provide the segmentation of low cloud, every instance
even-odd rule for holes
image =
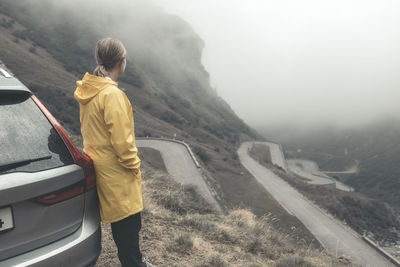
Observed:
[[[262,127],[295,123],[310,126],[324,124],[343,126],[356,126],[388,116],[400,117],[400,26],[400,18],[397,13],[400,7],[400,2],[389,0],[351,0],[328,1],[308,0],[304,1],[240,0],[235,1],[223,0],[216,1],[208,0],[196,1],[192,0],[156,0],[157,3],[171,13],[180,15],[198,31],[206,43],[204,63],[211,75],[211,81],[219,93],[245,121],[256,127]]]

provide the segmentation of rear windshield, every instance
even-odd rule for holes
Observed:
[[[31,98],[26,94],[4,93],[0,93],[0,173],[15,172],[15,171],[32,172],[39,171],[72,164],[73,160],[68,150],[54,128]]]

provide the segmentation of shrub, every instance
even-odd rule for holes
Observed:
[[[29,53],[30,52],[34,54],[36,54],[36,48],[34,47],[30,47],[29,49]]]
[[[161,195],[157,196],[157,203],[167,209],[171,211],[175,212],[179,214],[186,214],[187,212],[186,203],[185,205],[184,200],[181,195],[179,191],[175,191],[170,189],[168,189]]]
[[[162,120],[170,123],[181,124],[182,122],[175,113],[172,112],[167,110],[166,112],[162,113],[161,118]]]
[[[28,38],[28,31],[26,30],[17,30],[19,31],[15,31],[12,33],[15,37],[25,40],[29,39]]]
[[[231,212],[230,212],[227,218],[227,221],[231,223],[240,227],[254,227],[256,223],[256,217],[250,210],[244,209],[238,209]]]
[[[203,199],[195,192],[194,188],[189,187],[185,187],[180,184],[178,184],[174,181],[167,179],[167,177],[162,177],[162,178],[153,180],[150,185],[153,189],[158,189],[153,191],[152,196],[158,204],[171,211],[182,215],[183,214],[193,213],[193,212],[206,214],[212,212],[212,207]]]
[[[244,248],[246,252],[248,252],[254,254],[259,254],[263,252],[264,251],[264,247],[263,244],[260,239],[256,237],[246,244]]]
[[[214,254],[208,255],[204,261],[204,262],[198,265],[195,266],[197,267],[223,267],[228,266],[227,264],[222,257],[221,254],[216,253]]]
[[[193,245],[192,237],[189,234],[185,233],[179,233],[174,235],[174,236],[167,246],[167,250],[175,252],[179,254],[189,254],[192,249]]]
[[[1,24],[4,28],[8,28],[7,29],[12,27],[15,22],[13,19],[7,20],[6,18],[2,18],[1,23]]]
[[[232,159],[234,160],[238,160],[238,157],[237,152],[234,152],[232,155]]]
[[[143,130],[143,132],[142,136],[145,137],[151,137],[152,136],[151,132],[147,130]]]
[[[210,157],[204,149],[200,147],[196,146],[193,150],[199,157],[204,163],[208,163],[211,159]]]
[[[288,256],[284,258],[283,258],[277,262],[276,267],[314,267],[314,265],[308,262],[303,258],[295,255],[296,256]]]
[[[217,241],[221,243],[230,244],[234,243],[238,241],[238,238],[234,235],[233,231],[220,227],[216,227],[214,231],[210,231],[206,233],[206,237],[211,240]]]
[[[205,218],[204,219],[204,215],[194,214],[192,215],[186,215],[181,221],[183,225],[193,228],[200,231],[204,233],[210,232],[214,232],[216,230],[216,226],[215,223],[211,222]]]

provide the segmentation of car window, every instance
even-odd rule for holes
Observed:
[[[0,173],[20,171],[31,172],[43,170],[62,166],[72,164],[73,160],[68,150],[56,131],[39,108],[27,94],[4,93],[0,93],[0,166],[31,159],[44,158],[43,160],[38,160],[4,170],[0,169]]]

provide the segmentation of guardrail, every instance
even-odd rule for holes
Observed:
[[[387,259],[392,263],[397,266],[400,266],[400,261],[393,256],[389,253],[380,247],[373,241],[369,238],[368,237],[359,235],[356,232],[356,235],[362,237],[360,238],[366,242],[366,243],[376,250]],[[322,185],[324,186],[329,186],[327,187],[334,186],[336,189],[336,181],[334,181],[330,184]],[[282,147],[279,143],[271,141],[266,141],[268,142],[277,144],[280,148],[283,153],[283,149]],[[326,178],[326,177],[320,175],[314,174],[312,175],[314,175]],[[285,161],[286,163],[286,158]]]
[[[373,241],[369,238],[365,236],[360,237],[365,241],[372,247],[375,249],[386,258],[391,262],[397,266],[400,266],[400,261],[395,258],[390,254],[386,251],[380,247]]]
[[[183,141],[178,140],[174,139],[165,138],[147,137],[138,137],[137,140],[160,140],[174,142],[185,146],[189,153],[193,161],[197,168],[199,168],[201,167],[196,158],[189,145]]]

